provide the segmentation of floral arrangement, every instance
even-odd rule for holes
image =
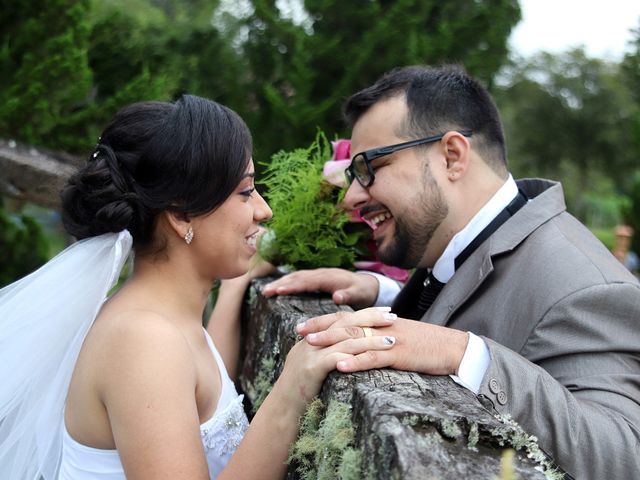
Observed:
[[[366,234],[363,228],[351,228],[350,215],[336,207],[342,199],[343,192],[323,180],[323,166],[327,159],[331,158],[330,145],[323,133],[318,133],[314,142],[307,148],[300,148],[289,152],[281,151],[273,155],[270,163],[263,164],[264,170],[263,178],[259,183],[267,187],[265,195],[274,214],[267,226],[268,230],[262,237],[259,246],[261,256],[272,263],[279,265],[289,265],[296,269],[324,267],[352,268],[356,257],[366,252],[364,245]]]
[[[261,164],[265,167],[263,179],[259,183],[267,188],[266,196],[274,214],[267,231],[260,241],[259,249],[261,256],[272,263],[280,265],[285,264],[297,269],[305,268],[336,267],[374,271],[403,282],[408,278],[408,271],[385,265],[375,257],[375,244],[371,238],[369,226],[357,211],[349,212],[340,207],[347,187],[344,171],[350,164],[350,141],[342,139],[329,142],[324,134],[319,132],[314,142],[307,148],[296,149],[290,152],[283,151],[276,153],[268,164]]]

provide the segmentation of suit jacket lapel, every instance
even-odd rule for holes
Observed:
[[[526,204],[508,220],[470,255],[468,259],[463,263],[446,285],[431,307],[420,320],[433,324],[445,326],[454,314],[478,289],[494,270],[492,258],[510,251],[514,249],[542,224],[566,210],[561,184],[550,182],[541,182],[537,180],[523,180],[517,182],[519,186],[531,200],[535,198],[538,208],[530,208]]]

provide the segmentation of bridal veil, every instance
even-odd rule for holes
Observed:
[[[76,242],[35,272],[0,290],[0,478],[16,480],[55,480],[60,461],[64,423],[63,414],[66,397],[73,370],[84,339],[109,291],[115,284],[131,249],[132,239],[127,230],[89,238]]]

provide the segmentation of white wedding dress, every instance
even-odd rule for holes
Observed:
[[[222,380],[222,389],[217,407],[212,417],[200,426],[201,437],[209,469],[210,478],[214,480],[224,467],[240,443],[248,426],[248,421],[242,406],[242,395],[238,395],[233,384],[226,371],[224,364],[211,339],[205,330],[204,333],[215,358]],[[62,460],[60,469],[59,480],[126,480],[125,473],[117,450],[106,450],[93,448],[80,444],[71,437],[65,429],[63,435]]]

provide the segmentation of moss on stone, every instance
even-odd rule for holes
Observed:
[[[436,447],[438,445],[442,443],[442,436],[435,432],[428,432],[430,433],[425,433],[421,438],[421,442],[423,443],[430,448]]]
[[[402,425],[408,426],[412,426],[411,427],[415,426],[419,423],[419,419],[420,420],[418,416],[414,414],[409,414],[411,415],[406,415],[402,417],[400,421],[401,421]]]
[[[446,437],[452,439],[456,439],[458,438],[463,434],[459,426],[455,421],[451,420],[443,420],[441,424],[441,428],[442,434]]]
[[[252,400],[252,410],[255,415],[264,400],[270,392],[273,386],[273,374],[275,366],[275,360],[271,357],[263,357],[258,374],[257,374],[253,383],[254,397]]]
[[[338,470],[338,478],[342,480],[361,480],[361,475],[362,453],[360,450],[353,448],[349,448],[344,451]]]
[[[524,450],[529,458],[538,464],[539,468],[545,475],[548,480],[560,480],[564,479],[564,474],[558,471],[556,467],[539,447],[537,437],[532,435],[528,435],[516,421],[512,419],[510,415],[496,415],[496,418],[506,426],[489,431],[498,441],[500,445],[512,448],[516,450]]]
[[[300,422],[298,439],[291,448],[288,463],[295,463],[297,472],[303,480],[326,480],[341,479],[348,480],[361,478],[361,472],[362,452],[354,447],[354,431],[351,419],[351,408],[348,404],[334,400],[330,401],[325,411],[324,404],[317,398],[308,407]]]
[[[468,448],[473,451],[478,451],[477,446],[479,439],[479,431],[477,423],[473,422],[470,426],[467,443]]]

